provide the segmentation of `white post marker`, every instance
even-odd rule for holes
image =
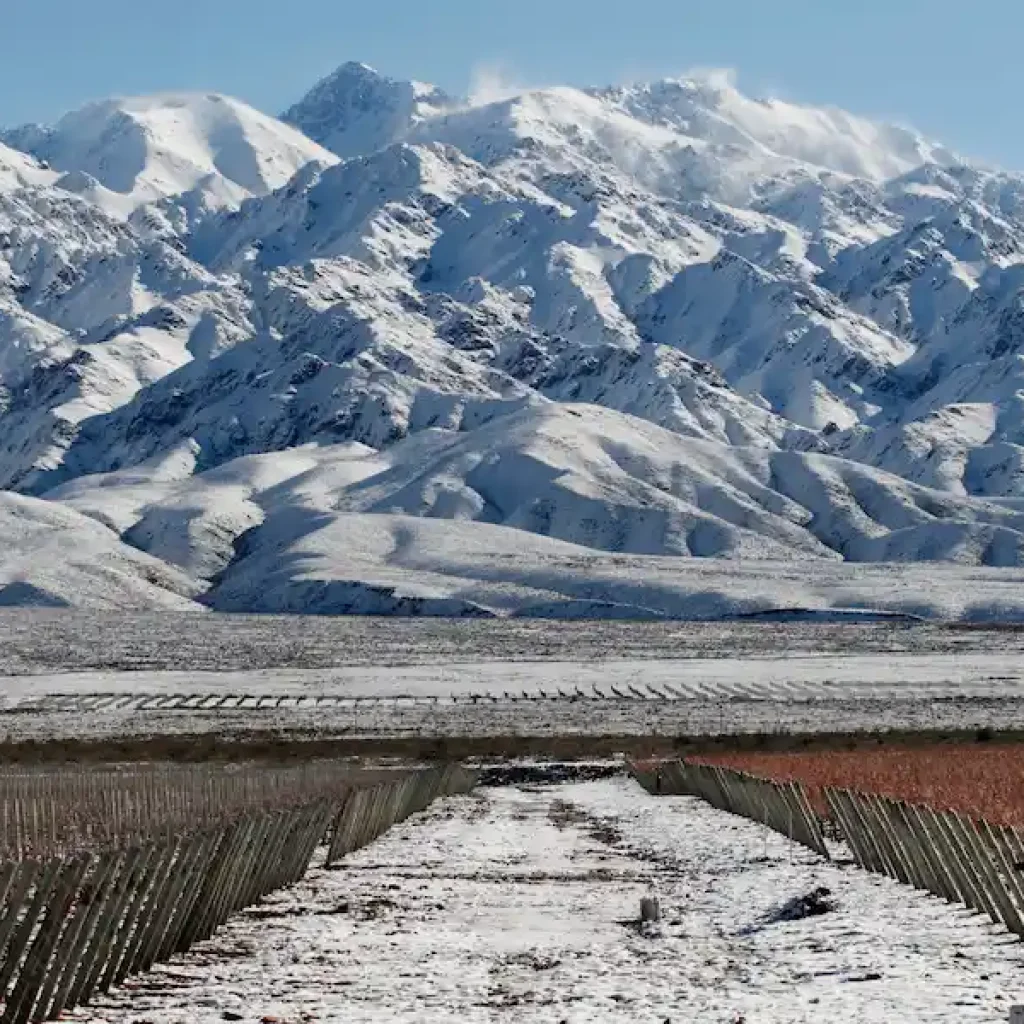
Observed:
[[[1009,1019],[1009,1024],[1024,1024],[1024,1005],[1018,1005],[1011,1008]]]

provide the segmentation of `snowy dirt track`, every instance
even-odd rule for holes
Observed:
[[[383,1022],[697,1022],[704,1024],[836,1022],[1003,1022],[1021,990],[1024,947],[977,916],[844,864],[827,864],[758,825],[715,811],[691,798],[652,798],[623,778],[555,787],[489,788],[435,805],[330,871],[314,870],[303,884],[240,916],[211,941],[73,1016],[80,1021],[206,1024],[227,1020]],[[820,885],[831,889],[839,908],[824,916],[786,922],[772,920],[780,905]],[[656,933],[644,935],[634,925],[640,898],[654,889],[661,900],[663,921]]]

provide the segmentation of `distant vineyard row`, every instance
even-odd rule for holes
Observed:
[[[1024,826],[1024,744],[981,744],[919,748],[893,748],[807,753],[749,752],[708,757],[704,760],[781,782],[796,781],[803,783],[812,801],[820,806],[825,788],[856,790],[944,810],[956,810],[997,825]]]

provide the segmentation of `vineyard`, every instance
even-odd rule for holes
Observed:
[[[68,767],[0,770],[0,1021],[6,1024],[46,1021],[211,936],[232,915],[276,890],[295,884],[306,872],[315,851],[328,836],[327,863],[372,841],[395,823],[428,806],[439,795],[462,791],[473,784],[472,776],[458,768],[370,771],[342,762],[312,762],[297,766],[254,764],[219,769],[200,765],[113,765],[91,770]]]
[[[1024,907],[1024,632],[713,626],[622,627],[401,623],[205,619],[183,640],[158,617],[99,632],[68,617],[10,619],[0,645],[0,807],[0,1024],[58,1019],[115,1024],[219,1024],[222,1020],[497,1021],[543,1018],[612,1022],[653,1019],[758,1020],[770,1024],[902,1018],[936,1024],[1005,1021],[1023,970]],[[780,911],[823,887],[832,893],[827,921],[788,921]],[[637,928],[636,907],[655,889],[664,906],[657,942]]]
[[[829,859],[825,828],[836,836],[858,866],[988,916],[996,924],[1024,938],[1024,832],[1013,824],[983,817],[984,808],[1010,819],[1018,817],[1019,797],[1000,767],[1017,748],[995,749],[978,759],[967,746],[945,748],[941,760],[931,751],[915,760],[911,751],[897,749],[837,754],[730,757],[633,764],[632,774],[652,795],[683,794],[700,797],[712,806],[759,822]],[[993,794],[985,792],[993,777],[1000,781]],[[961,762],[974,768],[959,773]]]
[[[821,807],[821,793],[827,787],[857,790],[940,809],[959,811],[994,824],[1024,827],[1024,744],[975,743],[962,745],[912,748],[900,747],[807,753],[748,752],[707,757],[706,762],[719,764],[777,781],[799,781],[805,786],[812,800]]]
[[[581,766],[495,765],[476,789],[477,774],[454,764],[430,768],[311,759],[291,763],[67,765],[0,769],[0,1024],[60,1019],[205,1024],[221,1020],[432,1020],[458,1006],[467,1021],[515,1019],[542,986],[544,1005],[588,1003],[586,1020],[625,1021],[653,1006],[714,1011],[700,1018],[726,1022],[758,1008],[765,1022],[817,1021],[817,1008],[831,1006],[840,1019],[864,1019],[864,1007],[885,999],[892,1018],[926,998],[913,987],[882,987],[879,959],[898,954],[910,978],[928,971],[950,942],[985,957],[984,968],[958,963],[949,968],[950,986],[984,984],[983,1016],[952,1016],[939,988],[929,992],[933,1021],[994,1020],[1014,986],[1004,975],[1019,958],[997,936],[1024,935],[1024,888],[1015,870],[1024,860],[1023,832],[963,814],[849,789],[692,760],[637,762],[631,772],[651,796],[623,777],[621,761]],[[769,933],[784,898],[819,889],[842,892],[822,945],[820,925]],[[754,979],[777,971],[780,941],[815,1009],[799,1017]],[[630,913],[651,885],[674,903],[656,942],[632,929]],[[873,887],[879,874],[979,912],[970,926],[959,925],[938,900],[902,906],[907,897]],[[692,939],[723,913],[729,922],[715,941],[724,985],[707,986],[707,945]],[[702,904],[695,903],[693,877],[712,878]],[[733,970],[752,959],[761,966],[753,976]],[[573,922],[562,935],[552,908]],[[851,942],[857,942],[860,969],[850,967]],[[586,907],[588,927],[578,936],[580,907]],[[510,955],[508,930],[516,927],[516,955]],[[616,964],[614,985],[605,988],[609,962]],[[880,948],[876,929],[886,927],[888,947]],[[457,798],[431,808],[434,797],[455,794]],[[482,974],[475,966],[483,949],[488,959]],[[701,800],[663,800],[681,793]]]

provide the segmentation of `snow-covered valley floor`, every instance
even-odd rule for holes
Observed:
[[[47,739],[108,740],[115,737],[288,735],[295,738],[525,736],[703,736],[727,733],[832,732],[896,729],[959,730],[1024,728],[1024,632],[1016,629],[961,629],[919,625],[772,623],[587,623],[194,615],[122,616],[19,612],[0,614],[0,741]]]
[[[0,663],[6,676],[56,672],[123,671],[250,672],[267,669],[324,669],[353,666],[373,667],[555,660],[735,658],[824,654],[1024,654],[1024,627],[952,627],[931,624],[795,622],[652,622],[513,620],[352,616],[130,613],[0,609]]]
[[[843,864],[828,864],[757,825],[716,811],[690,798],[652,798],[624,778],[559,786],[489,788],[435,805],[330,871],[315,869],[301,885],[240,916],[211,941],[75,1015],[75,1020],[116,1024],[208,1024],[215,1021],[459,1022],[699,1022],[703,1024],[798,1024],[802,1022],[1003,1022],[1024,992],[1024,946],[976,915]],[[771,919],[782,903],[823,885],[838,899],[838,909],[821,917],[781,923]],[[662,901],[660,932],[644,936],[633,925],[641,897],[654,890]]]

